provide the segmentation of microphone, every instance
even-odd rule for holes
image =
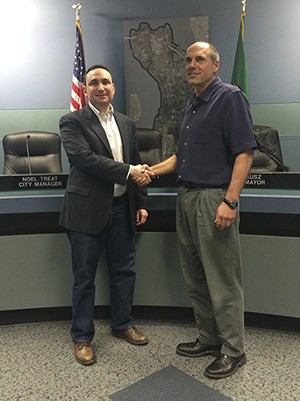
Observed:
[[[29,174],[32,174],[31,163],[30,157],[29,144],[30,135],[28,134],[26,137],[26,150],[28,162],[29,172]]]

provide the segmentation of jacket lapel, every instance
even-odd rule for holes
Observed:
[[[95,132],[99,138],[104,144],[112,158],[113,158],[112,152],[105,132],[97,116],[96,115],[88,105],[85,109],[86,113],[85,117],[89,125]]]
[[[129,163],[129,145],[128,128],[127,123],[126,125],[125,120],[122,115],[117,112],[114,113],[114,114],[116,122],[118,126],[121,137],[123,148],[123,160],[125,163]]]
[[[85,112],[85,117],[89,125],[95,132],[99,138],[104,144],[113,159],[113,156],[110,145],[105,132],[98,118],[90,107],[86,105]],[[123,148],[123,159],[125,163],[128,163],[130,158],[129,146],[128,127],[122,115],[115,111],[114,115],[116,122],[118,126],[121,137]]]

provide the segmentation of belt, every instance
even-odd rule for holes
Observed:
[[[178,182],[179,186],[182,186],[188,189],[216,189],[220,188],[222,189],[226,189],[229,187],[225,185],[223,186],[202,186],[198,184],[192,183],[187,181],[179,180]]]
[[[183,181],[181,180],[178,182],[179,186],[182,186],[189,189],[201,189],[206,187],[201,186],[201,185],[189,182],[187,181]]]

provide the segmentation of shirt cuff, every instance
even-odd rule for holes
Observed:
[[[127,181],[129,177],[131,172],[131,168],[134,166],[130,165],[128,171],[126,178],[126,182]]]

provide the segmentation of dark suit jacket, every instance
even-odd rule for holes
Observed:
[[[98,118],[88,105],[83,109],[67,114],[60,119],[60,131],[62,142],[70,163],[70,171],[60,218],[60,224],[68,229],[89,234],[98,234],[104,229],[110,217],[112,205],[114,182],[123,185],[127,184],[127,189],[129,200],[131,225],[134,232],[136,228],[136,210],[146,207],[147,189],[138,187],[130,178],[126,181],[129,164],[140,164],[141,160],[135,135],[135,126],[132,120],[122,114],[115,112],[115,118],[122,138],[124,163],[114,161],[110,146],[104,130],[101,125]]]

